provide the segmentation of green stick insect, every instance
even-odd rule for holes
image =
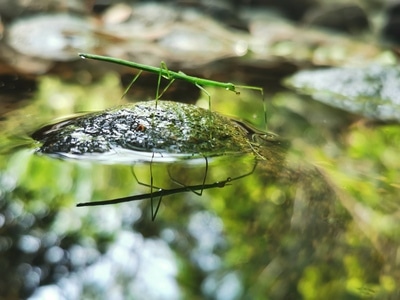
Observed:
[[[160,68],[121,59],[105,56],[83,53],[79,53],[79,56],[84,59],[90,59],[117,64],[139,70],[139,72],[133,79],[125,91],[122,97],[123,98],[144,70],[145,71],[158,74],[158,82],[155,99],[157,107],[157,102],[176,79],[183,80],[192,83],[207,95],[209,104],[209,108],[211,111],[211,96],[204,87],[204,86],[224,88],[237,94],[237,95],[241,93],[237,89],[246,89],[259,91],[262,97],[264,112],[264,118],[265,124],[267,124],[266,103],[265,105],[263,88],[255,86],[238,85],[192,76],[187,75],[181,71],[177,72],[169,70],[164,62],[161,62],[161,66]],[[81,203],[77,206],[88,206],[112,204],[143,199],[150,197],[151,201],[152,215],[152,220],[154,220],[158,211],[162,197],[171,194],[180,192],[191,191],[199,195],[201,195],[204,189],[219,187],[223,187],[233,179],[229,179],[211,184],[206,184],[205,182],[207,175],[208,162],[206,156],[206,172],[202,184],[197,186],[188,187],[184,185],[180,188],[169,190],[158,188],[158,192],[153,192],[154,186],[153,187],[152,164],[150,164],[150,173],[151,171],[150,184],[151,192],[147,194],[116,199],[89,203]],[[160,93],[159,89],[162,77],[170,81],[165,88]],[[160,197],[155,209],[153,212],[153,197]],[[248,174],[234,178],[238,179],[248,175]]]
[[[161,64],[161,68],[156,67],[111,57],[84,53],[79,53],[79,56],[84,59],[90,59],[108,62],[117,64],[140,70],[140,71],[129,85],[124,94],[125,95],[132,85],[136,81],[143,71],[159,74],[155,100],[158,100],[163,94],[172,84],[177,79],[189,82],[196,86],[207,95],[209,103],[209,108],[211,108],[211,96],[204,87],[204,86],[224,88],[237,94],[240,94],[239,89],[257,90],[261,93],[263,103],[265,124],[267,123],[266,106],[264,99],[264,93],[263,88],[255,86],[239,85],[201,78],[187,75],[181,71],[177,72],[169,70],[163,61]],[[159,88],[161,80],[161,77],[171,81],[168,84],[160,94],[159,92]]]

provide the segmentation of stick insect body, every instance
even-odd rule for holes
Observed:
[[[264,93],[263,88],[255,86],[240,85],[236,85],[232,83],[226,83],[218,81],[187,75],[181,71],[177,72],[169,70],[163,62],[161,64],[161,68],[138,63],[116,58],[92,54],[83,53],[79,53],[79,56],[84,59],[90,59],[108,62],[117,64],[137,69],[141,71],[145,71],[157,74],[159,75],[158,82],[158,86],[156,94],[156,100],[158,100],[170,85],[177,79],[189,82],[195,85],[205,93],[209,100],[209,107],[211,107],[211,99],[210,95],[202,86],[219,87],[240,94],[240,92],[236,89],[243,89],[256,90],[261,93],[264,109],[265,124],[266,122],[266,108],[264,98]],[[159,88],[161,77],[162,77],[171,81],[164,90],[159,95]],[[135,81],[140,76],[140,72],[132,81],[127,90],[128,90]]]
[[[79,57],[86,59],[91,59],[109,62],[137,69],[143,71],[159,74],[165,78],[171,80],[179,79],[187,81],[196,85],[200,85],[218,87],[224,88],[228,90],[232,91],[238,94],[237,88],[249,89],[258,90],[263,94],[263,90],[261,87],[251,86],[236,85],[232,83],[227,83],[211,80],[193,76],[189,76],[182,72],[177,72],[166,69],[164,63],[164,68],[160,68],[143,64],[138,63],[116,58],[111,57],[92,54],[83,53],[79,53]]]

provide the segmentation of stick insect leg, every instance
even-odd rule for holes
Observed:
[[[131,88],[132,86],[136,81],[142,73],[144,71],[140,70],[139,71],[132,81],[130,83],[128,86],[125,90],[121,97],[121,99],[123,99]]]
[[[207,90],[203,87],[200,85],[196,83],[195,85],[203,92],[205,93],[208,98],[209,111],[210,110],[211,112],[211,96]]]
[[[211,96],[207,90],[203,87],[197,83],[195,83],[196,87],[197,87],[204,93],[205,93],[208,98],[209,113],[208,116],[210,124],[213,122],[213,114],[211,112]],[[209,133],[209,135],[210,141],[213,137],[213,134],[211,130]]]
[[[170,75],[169,71],[165,63],[166,62],[161,62],[160,66],[160,70],[158,78],[158,82],[156,94],[156,100],[160,99],[162,96],[168,89],[173,83],[175,80],[172,75]],[[163,77],[168,80],[170,80],[166,87],[163,89],[161,93],[159,93],[159,89],[161,82],[161,77]],[[167,75],[162,75],[163,71],[162,73],[163,69]]]
[[[178,181],[173,178],[170,172],[170,170],[168,167],[168,173],[171,180],[172,181],[177,184],[183,187],[185,187],[192,192],[197,195],[200,196],[202,195],[204,189],[202,188],[201,187],[200,192],[197,191],[190,188],[192,187],[188,186],[187,186],[182,183]],[[204,157],[205,161],[205,169],[203,178],[202,183],[203,188],[206,183],[206,181],[208,173],[208,166],[209,168],[208,162],[208,158],[206,157]]]

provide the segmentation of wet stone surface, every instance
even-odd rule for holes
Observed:
[[[157,106],[155,101],[136,103],[76,117],[54,124],[43,127],[35,132],[32,137],[41,143],[36,152],[47,154],[64,154],[81,155],[112,152],[122,150],[178,154],[197,154],[213,156],[231,153],[243,153],[255,151],[256,145],[252,145],[248,138],[249,131],[235,122],[214,112],[191,105],[167,101],[158,101]]]
[[[375,65],[371,65],[363,68],[333,68],[317,70],[309,70],[301,71],[285,81],[286,85],[291,88],[296,90],[301,93],[309,95],[316,100],[343,110],[361,115],[371,119],[400,122],[400,90],[398,85],[400,78],[400,72],[398,68],[393,66]]]

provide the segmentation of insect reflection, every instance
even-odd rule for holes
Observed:
[[[235,177],[227,177],[222,180],[209,183],[206,182],[209,170],[209,159],[204,156],[205,163],[205,167],[203,179],[200,184],[186,185],[173,178],[169,168],[168,171],[171,181],[181,186],[180,187],[174,188],[162,188],[154,185],[152,163],[150,163],[150,169],[151,173],[150,178],[150,184],[144,183],[140,181],[135,173],[133,166],[132,171],[133,176],[137,182],[139,184],[150,188],[150,192],[142,194],[135,195],[107,200],[87,202],[77,204],[78,207],[92,206],[109,205],[134,201],[150,199],[151,207],[151,219],[154,221],[159,210],[163,197],[175,194],[190,192],[194,193],[199,196],[202,196],[204,190],[219,188],[223,188],[232,182],[253,174],[256,168],[258,160],[254,159],[250,171]]]

